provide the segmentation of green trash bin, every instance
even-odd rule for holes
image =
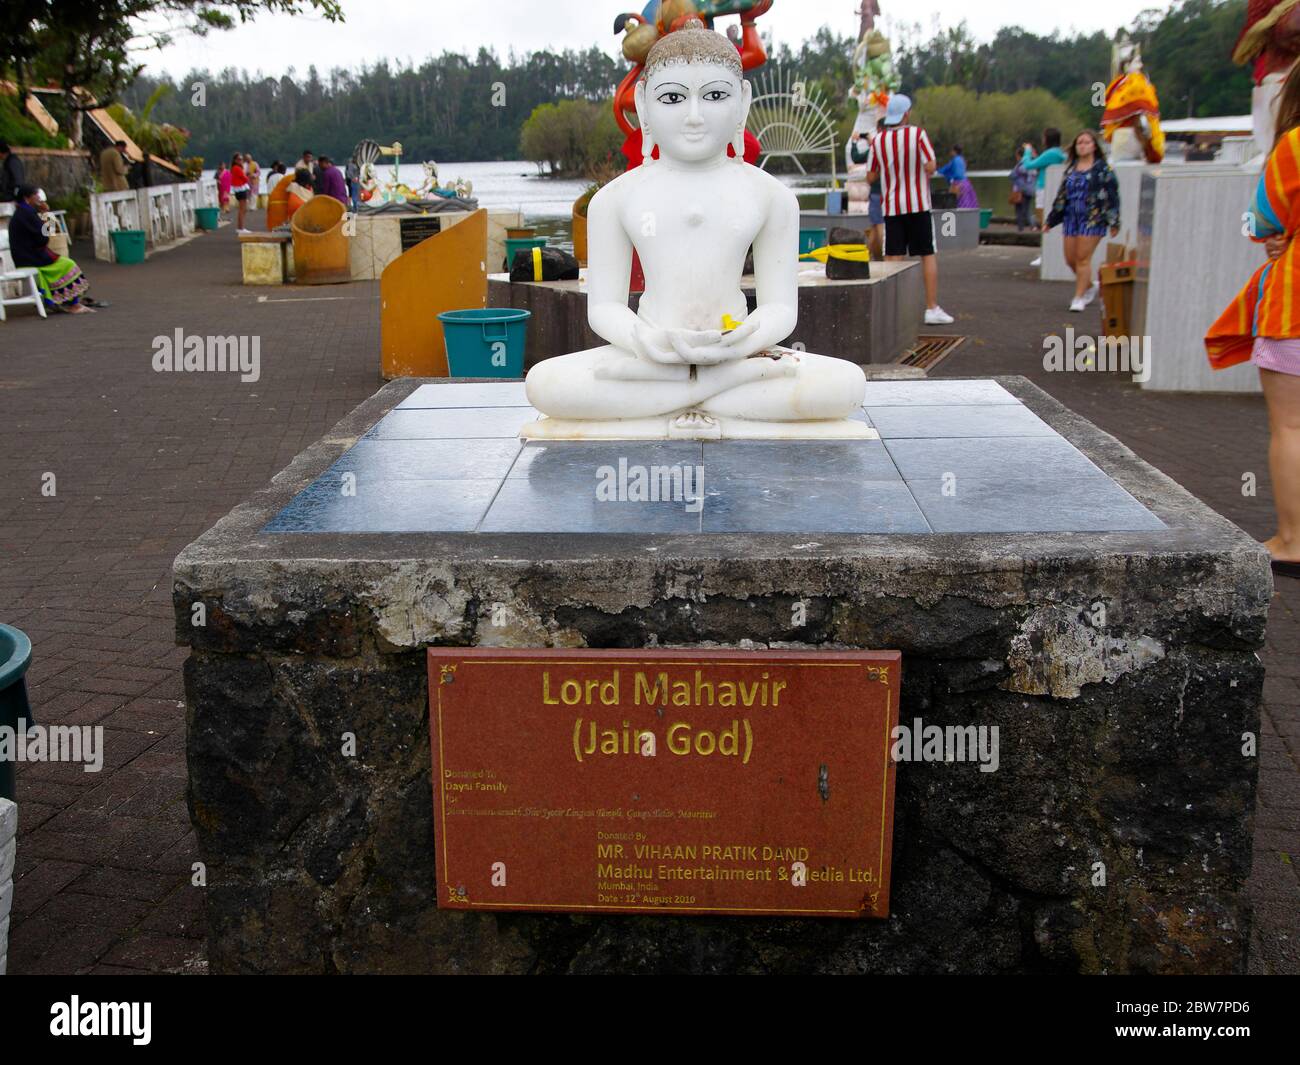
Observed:
[[[993,214],[993,209],[980,209],[980,227],[981,231],[988,229],[990,225]]]
[[[20,718],[28,725],[33,724],[24,678],[31,659],[32,645],[26,634],[15,628],[0,623],[0,726],[18,731]],[[15,800],[15,762],[0,759],[0,798]]]
[[[828,242],[828,233],[827,229],[809,228],[800,228],[799,251],[800,256],[806,255],[813,251],[826,246]]]
[[[526,310],[487,308],[444,312],[437,315],[443,326],[450,377],[493,378],[523,378],[524,372],[527,325],[532,313]]]
[[[195,215],[197,228],[207,231],[214,231],[218,228],[219,216],[219,207],[206,206],[195,208]]]
[[[144,230],[120,230],[109,233],[114,247],[115,261],[120,264],[138,264],[145,260],[146,236]]]

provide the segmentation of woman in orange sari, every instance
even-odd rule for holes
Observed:
[[[1262,173],[1248,216],[1251,239],[1264,244],[1269,259],[1211,328],[1205,340],[1210,363],[1216,370],[1249,361],[1258,367],[1270,419],[1270,464],[1279,532],[1265,544],[1272,556],[1274,574],[1300,579],[1300,297],[1300,244],[1294,238],[1300,230],[1300,75],[1296,66],[1288,78],[1279,97],[1275,144]]]
[[[295,171],[294,179],[289,183],[286,191],[287,197],[287,218],[291,219],[298,209],[313,197],[314,193],[312,188],[313,180],[309,171],[304,168],[300,168]]]

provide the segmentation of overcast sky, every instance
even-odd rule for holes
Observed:
[[[229,66],[276,75],[292,65],[302,72],[313,63],[322,71],[384,59],[417,61],[446,50],[472,53],[485,44],[500,52],[589,47],[593,43],[616,55],[620,40],[612,32],[616,14],[645,7],[641,0],[342,0],[347,22],[339,26],[312,16],[262,16],[249,25],[203,38],[185,37],[163,51],[142,55],[150,70],[178,75],[199,67],[216,71]],[[1090,0],[1086,4],[1030,3],[1018,0],[880,0],[884,20],[920,21],[928,31],[936,17],[954,24],[964,19],[978,39],[990,39],[1001,26],[1017,25],[1037,33],[1105,30],[1109,32],[1129,23],[1143,7],[1168,7],[1167,0],[1154,4],[1133,0]],[[858,32],[857,0],[778,0],[758,25],[781,41],[794,46],[826,24],[845,35]]]

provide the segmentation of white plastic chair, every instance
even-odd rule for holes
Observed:
[[[42,318],[48,317],[37,279],[39,273],[35,267],[15,267],[9,251],[9,237],[6,229],[0,228],[0,323],[6,320],[5,307],[33,304]],[[19,296],[11,297],[8,293],[10,286],[18,286]]]

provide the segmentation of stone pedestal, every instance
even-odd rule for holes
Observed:
[[[1243,735],[1258,735],[1264,626],[1272,590],[1267,557],[1251,539],[1109,437],[1017,377],[991,381],[870,381],[863,416],[882,440],[803,444],[683,443],[677,456],[632,445],[520,445],[514,433],[533,414],[517,385],[398,381],[387,386],[177,558],[173,586],[179,640],[192,649],[187,664],[189,804],[208,878],[209,955],[212,972],[1240,972],[1245,954],[1256,761],[1243,753]],[[1000,768],[941,762],[901,764],[897,776],[891,917],[887,920],[602,917],[437,910],[425,648],[468,646],[897,648],[904,653],[901,721],[1000,728]],[[633,461],[693,461],[704,469],[706,505],[693,515],[678,505],[592,504],[593,465],[620,454]]]
[[[292,243],[289,237],[271,234],[253,234],[240,237],[242,268],[242,280],[244,285],[283,285],[289,276],[288,258],[291,254]]]
[[[789,346],[802,345],[806,351],[842,358],[858,364],[892,362],[915,344],[925,308],[924,285],[919,263],[872,262],[872,279],[860,281],[829,281],[817,263],[806,267],[799,278],[799,322],[794,334],[784,342]],[[589,328],[585,281],[511,283],[507,273],[489,276],[488,306],[523,309],[531,312],[526,359],[529,369],[544,359],[601,346],[606,343]],[[751,312],[757,304],[753,276],[747,276],[741,281]],[[632,294],[628,305],[638,308],[641,294]]]

